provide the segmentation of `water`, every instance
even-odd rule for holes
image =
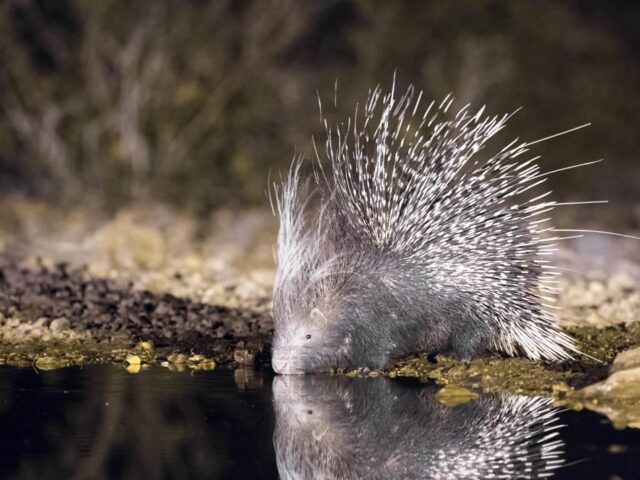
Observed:
[[[50,479],[261,478],[278,478],[278,475],[341,475],[345,477],[400,478],[429,474],[429,478],[484,478],[494,473],[525,477],[548,474],[557,479],[640,479],[640,430],[615,430],[606,418],[591,412],[559,411],[544,400],[489,395],[453,409],[442,406],[434,397],[437,387],[414,382],[383,379],[354,379],[330,377],[274,377],[268,372],[217,370],[209,372],[173,372],[157,367],[133,375],[115,366],[95,366],[42,372],[0,367],[0,479]]]

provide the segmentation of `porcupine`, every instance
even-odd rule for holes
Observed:
[[[481,156],[488,141],[504,128],[511,115],[486,116],[483,107],[473,113],[468,105],[455,114],[448,113],[454,99],[449,95],[436,108],[434,102],[422,107],[422,94],[411,87],[402,95],[396,95],[395,86],[387,93],[379,86],[370,92],[363,109],[347,121],[332,128],[325,119],[326,136],[325,153],[307,179],[301,173],[302,160],[296,159],[276,189],[272,204],[280,222],[276,251],[277,270],[273,294],[274,332],[272,366],[277,373],[325,372],[334,368],[381,369],[392,360],[414,352],[440,353],[467,360],[490,349],[534,359],[563,360],[578,352],[571,337],[560,329],[548,307],[557,291],[558,270],[549,262],[558,244],[545,215],[557,204],[545,194],[533,198],[532,189],[548,179],[534,158],[525,155],[532,143],[515,140],[495,153]]]

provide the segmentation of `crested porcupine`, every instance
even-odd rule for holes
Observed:
[[[392,359],[416,352],[442,353],[467,360],[490,348],[512,355],[522,353],[532,359],[562,360],[578,352],[571,338],[560,330],[548,308],[556,292],[559,272],[549,263],[559,238],[543,234],[554,231],[545,215],[557,204],[545,194],[532,198],[531,190],[546,180],[548,173],[542,172],[534,157],[527,156],[531,143],[515,140],[495,153],[482,155],[487,142],[504,128],[511,115],[487,116],[482,108],[474,112],[467,106],[451,115],[451,96],[438,105],[422,105],[422,94],[411,87],[402,95],[376,88],[370,93],[362,111],[334,128],[324,121],[327,134],[324,159],[320,159],[311,177],[303,179],[300,160],[295,160],[280,184],[274,185],[275,193],[272,203],[280,223],[276,252],[277,270],[273,294],[274,332],[272,366],[277,373],[325,371],[338,367],[381,369]]]

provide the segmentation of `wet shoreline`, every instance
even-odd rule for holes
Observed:
[[[0,261],[0,364],[23,366],[39,363],[46,367],[45,357],[60,359],[59,366],[89,363],[124,363],[129,355],[138,355],[141,364],[177,363],[188,365],[190,358],[206,358],[218,364],[239,365],[268,365],[273,324],[268,312],[209,304],[173,295],[134,289],[132,283],[93,277],[84,268],[72,268],[64,264],[34,269],[3,256]],[[428,378],[442,384],[455,383],[492,391],[509,390],[518,393],[560,396],[569,389],[580,388],[606,378],[610,364],[618,353],[640,342],[640,323],[631,326],[615,325],[604,328],[572,327],[568,329],[584,352],[602,360],[600,364],[587,358],[561,363],[533,362],[523,358],[510,358],[492,354],[466,363],[443,357],[421,356],[401,362],[388,372],[393,376]],[[53,359],[48,366],[55,367]]]

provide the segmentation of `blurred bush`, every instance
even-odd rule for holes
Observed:
[[[548,168],[607,157],[608,166],[559,176],[552,181],[564,196],[615,197],[638,201],[640,140],[636,132],[640,98],[640,32],[638,2],[598,2],[424,1],[174,0],[7,0],[0,5],[0,191],[18,191],[64,203],[83,201],[111,208],[134,201],[158,200],[202,210],[215,206],[264,202],[268,175],[288,163],[295,152],[312,154],[311,137],[322,138],[316,94],[331,105],[337,80],[337,116],[348,115],[373,84],[390,82],[396,69],[400,88],[412,83],[436,100],[453,91],[459,103],[487,104],[490,112],[512,111],[523,105],[506,136],[534,139],[587,122],[592,128],[539,147]]]

